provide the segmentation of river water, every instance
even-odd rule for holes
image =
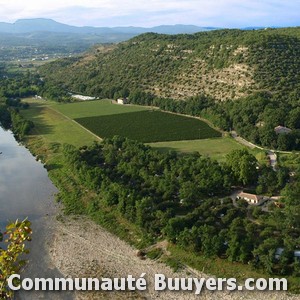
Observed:
[[[55,267],[53,266],[49,256],[47,247],[51,242],[55,228],[55,217],[58,208],[55,206],[54,195],[57,191],[55,187],[48,177],[47,172],[42,163],[38,162],[24,146],[18,144],[13,135],[10,131],[6,131],[0,127],[0,226],[2,230],[7,222],[28,217],[32,224],[33,233],[32,240],[28,245],[30,249],[30,254],[25,257],[29,260],[29,264],[21,275],[28,278],[44,277],[48,278],[63,277]],[[28,292],[23,291],[16,293],[16,299],[73,299],[73,295],[66,292]]]

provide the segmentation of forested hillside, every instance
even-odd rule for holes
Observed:
[[[41,67],[40,72],[45,81],[44,95],[49,97],[58,90],[69,91],[100,97],[112,97],[129,96],[131,103],[155,105],[167,110],[201,116],[209,119],[216,125],[225,130],[235,129],[246,138],[259,144],[284,150],[291,149],[300,149],[299,139],[300,119],[299,103],[300,95],[300,28],[286,28],[245,31],[241,30],[223,30],[197,33],[192,35],[162,35],[147,33],[120,44],[109,48],[102,47],[78,58],[61,60]],[[276,135],[273,128],[279,125],[286,126],[294,130],[288,135]]]
[[[0,81],[1,84],[0,89],[0,125],[6,128],[10,128],[14,131],[15,135],[18,139],[22,139],[25,135],[29,133],[34,126],[33,122],[27,120],[22,117],[19,113],[19,109],[22,108],[27,109],[29,105],[21,102],[20,98],[35,95],[38,90],[41,83],[38,77],[33,76],[29,73],[25,74],[15,74],[8,77],[6,71],[5,73],[5,68],[1,68],[0,74],[2,77]]]
[[[184,99],[204,92],[219,100],[234,99],[250,94],[254,91],[267,90],[273,93],[289,93],[299,87],[300,53],[299,41],[300,35],[300,28],[291,29],[273,29],[253,31],[231,30],[222,30],[210,32],[202,32],[192,35],[171,35],[145,34],[120,44],[111,51],[103,51],[99,49],[75,60],[59,61],[44,67],[41,71],[49,80],[65,84],[69,89],[79,92],[99,96],[113,96],[113,92],[124,89],[132,90],[138,88],[152,93],[157,96]]]

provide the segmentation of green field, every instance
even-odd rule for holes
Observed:
[[[123,136],[132,139],[147,143],[151,142],[168,141],[188,140],[203,139],[215,137],[221,137],[221,133],[210,127],[204,122],[197,119],[153,110],[145,110],[143,111],[133,112],[111,115],[74,119],[74,120],[92,132],[101,137],[111,138],[115,135]]]
[[[100,139],[80,126],[73,118],[97,116],[108,118],[106,123],[101,127],[110,131],[117,129],[120,136],[123,130],[126,137],[127,136],[131,125],[138,129],[131,130],[129,137],[141,140],[148,136],[152,137],[150,130],[156,130],[155,136],[165,139],[155,142],[149,143],[149,145],[163,151],[173,150],[185,153],[198,152],[202,155],[207,155],[220,161],[224,160],[226,154],[232,150],[244,147],[229,137],[221,138],[205,138],[199,139],[202,130],[193,130],[194,139],[188,138],[190,127],[182,127],[182,117],[186,121],[196,124],[195,128],[203,125],[207,128],[205,123],[194,118],[189,118],[167,113],[162,113],[158,111],[154,112],[144,107],[134,106],[116,105],[107,100],[102,100],[64,104],[60,104],[56,102],[32,99],[25,99],[30,105],[29,109],[21,111],[25,118],[31,120],[35,123],[35,127],[33,131],[32,138],[37,137],[43,138],[46,142],[51,143],[56,142],[72,144],[76,146],[88,145]],[[171,116],[173,125],[169,127],[169,132],[172,130],[175,141],[167,140],[173,135],[164,133],[164,138],[160,135],[165,132],[166,128],[162,123],[158,123],[158,119],[154,118],[150,127],[146,127],[144,114],[151,116],[156,116],[158,112],[164,120]],[[178,140],[179,131],[183,136],[185,140]],[[213,134],[219,133],[208,127],[208,130],[213,130]],[[137,123],[136,117],[141,116]],[[112,126],[109,125],[112,121]]]
[[[44,139],[45,142],[50,143],[57,143],[55,142],[72,144],[75,146],[79,146],[88,145],[95,141],[99,140],[94,136],[83,128],[78,125],[77,123],[66,117],[52,108],[52,102],[47,102],[39,100],[29,99],[24,100],[30,104],[30,109],[22,110],[21,113],[26,119],[33,121],[35,126],[33,129],[32,133],[29,137],[33,138],[38,137]]]
[[[80,102],[65,104],[53,104],[53,108],[72,119],[87,117],[98,116],[112,115],[117,114],[135,112],[140,111],[149,110],[149,108],[139,106],[123,105],[112,104],[110,100],[96,100],[94,101],[90,101]]]
[[[169,142],[165,142],[149,143],[150,146],[162,151],[168,151],[173,150],[185,153],[198,152],[202,155],[211,157],[220,161],[224,160],[226,155],[233,150],[245,148],[246,147],[238,143],[233,139],[229,137],[222,138],[217,138],[197,140],[173,141]]]

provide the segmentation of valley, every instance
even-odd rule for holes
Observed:
[[[296,28],[246,30],[218,30],[176,35],[144,33],[118,44],[94,46],[84,53],[79,48],[74,52],[65,52],[64,58],[50,57],[51,62],[41,61],[22,66],[4,60],[1,66],[0,107],[0,119],[2,126],[12,130],[19,141],[43,164],[58,192],[54,198],[64,207],[57,217],[54,238],[50,245],[52,263],[66,276],[83,276],[94,275],[121,276],[121,272],[138,272],[147,267],[150,274],[163,269],[174,277],[177,271],[181,274],[213,275],[220,277],[235,277],[241,281],[248,277],[283,277],[289,280],[289,293],[300,293],[300,262],[298,256],[300,229],[299,217],[300,169],[299,165],[300,137],[299,82],[300,62],[299,48],[300,30]],[[287,299],[287,294],[265,293],[266,299]],[[77,100],[73,94],[86,95],[97,100]],[[239,299],[240,295],[226,294],[227,299]],[[251,294],[243,293],[244,299],[251,299]],[[124,269],[118,269],[116,262],[121,262]],[[127,296],[139,299],[139,293]],[[158,295],[149,293],[150,298]]]
[[[103,192],[101,192],[101,203],[93,186],[98,181],[97,176],[93,179],[86,173],[79,175],[71,171],[73,163],[67,163],[64,153],[64,143],[68,143],[86,150],[94,148],[93,143],[98,140],[95,136],[82,128],[78,123],[72,120],[83,116],[88,117],[101,115],[105,116],[128,115],[128,123],[132,113],[148,111],[145,107],[112,104],[110,100],[102,100],[64,104],[58,104],[54,102],[29,98],[22,101],[28,102],[31,108],[20,111],[24,117],[35,123],[35,127],[30,135],[26,136],[26,142],[32,152],[45,162],[51,178],[60,190],[59,198],[64,203],[66,211],[78,214],[87,210],[92,218],[98,223],[123,239],[141,248],[140,243],[136,244],[137,240],[143,240],[144,231],[127,220],[124,216],[119,214],[119,208],[113,205],[117,210],[115,211],[102,202]],[[225,164],[233,149],[239,150],[246,149],[229,137],[222,137],[210,139],[151,143],[150,145],[158,148],[162,153],[166,153],[170,150],[175,150],[180,152],[193,153],[197,152]],[[179,246],[170,244],[168,248],[176,257],[180,257],[181,263],[188,264],[199,270],[203,267],[210,273],[218,274],[216,267],[209,258],[205,259],[191,253],[189,255]],[[218,264],[226,266],[229,276],[240,273],[226,261],[218,260]],[[254,152],[253,154],[259,158],[262,166],[267,163],[264,152]],[[250,274],[251,270],[238,263],[237,267],[244,274]],[[93,203],[99,203],[103,212],[93,207]],[[257,222],[265,222],[263,216],[259,217],[256,214]],[[297,283],[291,277],[290,281],[296,289]],[[118,219],[118,226],[112,220]],[[106,138],[104,143],[111,143]],[[210,203],[212,204],[215,198],[211,198]],[[236,209],[241,213],[242,207]],[[116,187],[108,189],[113,191]],[[214,189],[217,183],[213,183]],[[165,256],[167,260],[172,259]],[[80,179],[83,175],[85,179]],[[222,272],[224,276],[224,266]],[[143,241],[142,245],[147,242]]]

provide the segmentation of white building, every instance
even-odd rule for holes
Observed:
[[[261,203],[263,199],[263,196],[247,193],[241,192],[237,195],[237,199],[242,199],[246,201],[250,204],[255,204],[257,205]]]
[[[117,100],[117,104],[119,104],[123,105],[127,103],[127,99],[125,98],[118,98]]]

